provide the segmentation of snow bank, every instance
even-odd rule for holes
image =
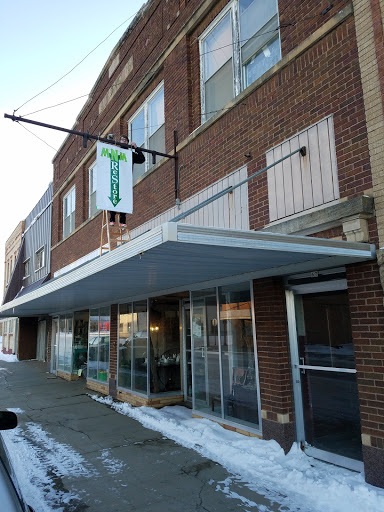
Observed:
[[[250,489],[283,506],[285,511],[318,512],[384,512],[384,491],[365,483],[363,475],[316,460],[306,455],[295,444],[286,456],[277,442],[261,440],[257,438],[244,436],[224,429],[216,423],[210,420],[193,418],[190,410],[180,406],[165,407],[161,410],[145,407],[134,407],[126,403],[115,403],[111,397],[101,397],[90,395],[94,400],[108,405],[116,411],[139,421],[143,426],[159,432],[183,446],[193,449],[208,458],[221,464],[231,473],[240,478]],[[218,489],[225,493],[229,486],[224,484],[223,488]]]

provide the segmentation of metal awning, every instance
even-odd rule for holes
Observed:
[[[9,302],[0,308],[0,316],[31,316],[86,309],[97,305],[122,302],[140,297],[153,296],[171,292],[208,287],[221,280],[244,280],[275,275],[288,275],[294,273],[325,269],[368,260],[375,259],[375,245],[332,240],[301,236],[283,235],[272,233],[203,227],[171,222],[159,226],[116,249],[90,262],[44,284],[39,288]]]

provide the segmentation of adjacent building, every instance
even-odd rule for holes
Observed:
[[[52,217],[52,197],[53,183],[50,183],[46,191],[24,221],[20,222],[12,237],[17,231],[19,240],[18,251],[14,250],[14,261],[12,273],[9,277],[5,291],[3,304],[16,300],[36,289],[48,279],[50,275],[51,221]],[[45,361],[47,352],[47,336],[50,319],[43,315],[37,317],[33,315],[19,318],[14,316],[3,320],[3,352],[16,354],[20,360],[25,359],[36,359]],[[14,311],[9,311],[10,316]]]
[[[133,214],[127,217],[131,240],[100,257],[101,211],[97,209],[96,144],[70,134],[54,158],[51,255],[51,278],[41,286],[6,301],[0,314],[17,316],[22,320],[49,316],[48,358],[51,371],[66,379],[85,378],[89,388],[136,405],[160,406],[183,403],[191,407],[195,416],[213,419],[225,428],[279,442],[286,451],[297,441],[309,455],[356,470],[364,469],[367,482],[384,487],[384,341],[383,269],[384,225],[382,25],[384,8],[381,0],[336,1],[332,3],[246,0],[150,0],[145,4],[110,55],[73,129],[101,136],[126,134],[141,147],[170,155],[159,159],[146,152],[146,163],[133,165]]]

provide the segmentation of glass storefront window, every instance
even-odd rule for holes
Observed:
[[[221,347],[221,358],[223,377],[224,417],[245,423],[258,424],[258,404],[256,382],[255,359],[251,310],[251,302],[249,286],[245,289],[243,283],[239,285],[233,285],[219,288]]]
[[[108,378],[109,364],[110,325],[110,314],[109,307],[105,308],[95,309],[90,310],[89,323],[88,359],[88,371],[87,378],[97,380],[103,382],[107,382]]]
[[[226,420],[246,424],[258,429],[259,423],[259,409],[257,387],[257,377],[250,288],[250,283],[241,283],[233,285],[192,292],[192,330],[194,409]]]
[[[194,388],[195,409],[222,417],[221,396],[220,367],[219,348],[217,304],[216,295],[216,289],[212,288],[203,291],[193,292],[192,297],[193,313],[192,320]]]
[[[147,342],[148,338],[147,327],[147,300],[137,302],[133,303],[133,328],[132,351],[132,361],[133,365],[132,372],[132,389],[136,391],[147,392]]]
[[[149,320],[150,324],[149,338],[150,346],[150,393],[158,393],[181,390],[180,359],[180,299],[173,297],[162,296],[150,300]]]
[[[163,296],[149,299],[150,308],[148,312],[147,300],[119,305],[119,344],[118,367],[118,387],[146,394],[154,394],[181,391],[180,348],[180,298]]]
[[[131,381],[132,370],[131,372],[132,360],[132,349],[133,331],[132,308],[132,304],[121,304],[119,310],[119,345],[118,359],[119,363],[118,368],[118,385],[126,389],[131,389],[132,386]]]
[[[73,359],[73,373],[80,376],[86,368],[87,364],[88,340],[88,327],[89,315],[88,311],[80,311],[74,313]]]

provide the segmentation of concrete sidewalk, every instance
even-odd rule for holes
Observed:
[[[201,456],[192,450],[179,446],[159,433],[145,428],[135,420],[119,414],[108,407],[91,399],[86,393],[96,394],[85,388],[85,381],[67,382],[46,372],[46,364],[34,361],[11,363],[0,361],[0,409],[19,408],[25,412],[19,415],[19,425],[25,432],[27,424],[33,423],[39,426],[58,443],[71,446],[83,459],[85,467],[91,469],[91,475],[62,477],[55,476],[55,490],[69,492],[81,497],[66,504],[62,503],[52,510],[62,507],[64,511],[117,512],[133,511],[158,512],[191,512],[201,511],[214,512],[259,510],[258,505],[263,505],[276,512],[280,506],[251,491],[220,465]],[[118,467],[111,467],[106,458],[119,461]],[[52,468],[46,467],[47,473],[53,473]],[[222,484],[228,478],[227,485]]]

